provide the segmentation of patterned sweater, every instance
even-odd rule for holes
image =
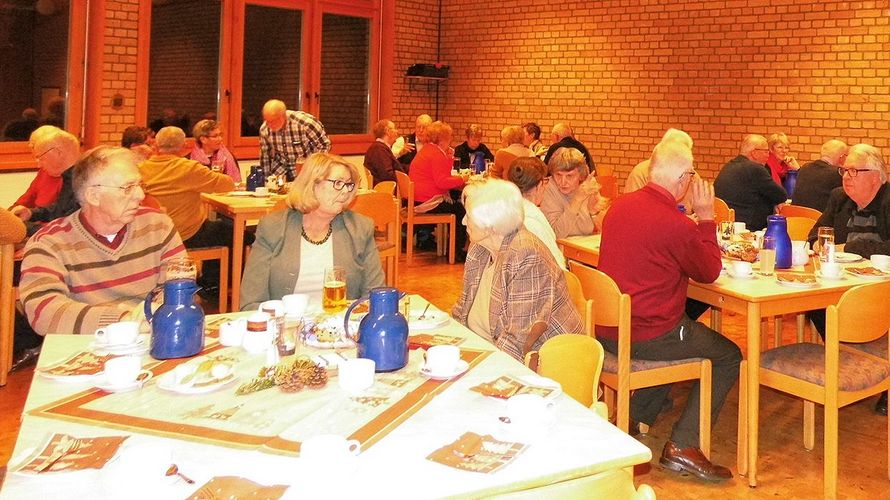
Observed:
[[[184,246],[169,217],[152,208],[141,207],[135,219],[118,234],[119,244],[115,249],[106,241],[99,240],[82,221],[80,210],[66,217],[58,219],[48,224],[30,239],[25,249],[20,285],[20,296],[30,323],[37,334],[60,333],[91,334],[97,328],[119,320],[134,308],[158,282],[161,263],[169,259],[186,256]]]

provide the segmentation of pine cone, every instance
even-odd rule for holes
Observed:
[[[324,367],[316,366],[309,378],[305,382],[308,387],[317,389],[325,386],[328,380],[328,376],[327,371]]]
[[[291,371],[284,376],[282,382],[278,384],[282,391],[287,392],[296,392],[300,391],[304,387],[304,383],[297,372]]]
[[[273,378],[275,384],[280,386],[286,382],[293,372],[291,368],[284,365],[279,365],[276,369]]]

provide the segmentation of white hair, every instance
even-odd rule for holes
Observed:
[[[868,144],[862,143],[850,147],[848,154],[848,158],[859,156],[865,157],[862,165],[857,165],[857,168],[865,168],[871,170],[879,171],[881,183],[886,183],[888,179],[887,170],[880,151],[878,148]]]
[[[514,183],[500,179],[490,178],[481,182],[468,184],[463,190],[463,201],[466,208],[467,218],[480,228],[492,230],[496,234],[503,236],[513,233],[523,226],[524,219],[523,198],[519,189]]]
[[[688,168],[692,166],[693,158],[690,148],[679,142],[669,141],[658,144],[652,154],[650,165],[650,179],[661,186],[668,186],[679,178]]]

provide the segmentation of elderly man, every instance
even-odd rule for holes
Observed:
[[[842,185],[842,179],[838,172],[838,167],[843,165],[849,148],[842,140],[832,139],[822,145],[820,153],[820,159],[804,165],[798,172],[797,182],[792,197],[792,204],[804,206],[821,211],[825,208],[832,190]]]
[[[836,188],[831,193],[823,213],[811,231],[808,238],[811,243],[817,240],[818,227],[824,226],[833,227],[835,234],[835,244],[844,244],[844,251],[857,254],[867,259],[874,254],[890,254],[890,188],[887,183],[888,177],[886,166],[879,148],[866,144],[858,144],[850,147],[843,167],[838,168],[838,172],[842,174],[842,188]],[[825,335],[825,310],[810,311],[807,315],[823,339]],[[875,405],[875,411],[883,415],[887,415],[887,393],[884,393]]]
[[[121,143],[122,147],[129,149],[135,153],[138,162],[142,162],[156,153],[155,131],[148,127],[130,126],[125,129],[122,133]]]
[[[139,206],[144,197],[140,176],[133,153],[123,148],[100,146],[85,153],[72,170],[74,190],[82,208],[69,216],[53,221],[33,236],[25,248],[20,285],[20,296],[30,324],[38,336],[54,333],[92,334],[98,327],[137,316],[146,294],[158,283],[160,266],[166,260],[185,256],[184,246],[169,217],[155,209]]]
[[[364,165],[371,173],[374,185],[382,181],[396,181],[396,171],[407,172],[407,167],[402,165],[397,159],[392,150],[393,143],[399,138],[399,132],[394,123],[387,119],[379,120],[371,129],[375,137],[375,141],[369,147],[364,156]]]
[[[547,149],[540,140],[541,133],[541,129],[539,125],[533,122],[528,122],[522,126],[524,134],[522,144],[532,151],[533,155],[542,159],[546,155]]]
[[[394,155],[398,158],[399,162],[406,166],[406,171],[416,156],[428,141],[426,130],[428,126],[432,124],[433,120],[431,116],[427,114],[421,114],[416,119],[414,132],[406,137],[397,139],[392,148]]]
[[[682,143],[672,141],[657,145],[651,157],[650,173],[651,181],[644,188],[616,199],[605,218],[599,265],[599,269],[612,277],[622,292],[630,294],[633,305],[631,323],[632,359],[669,360],[699,357],[711,359],[712,365],[711,419],[716,419],[728,392],[737,380],[742,353],[733,342],[683,314],[689,278],[708,284],[717,279],[721,270],[721,260],[713,217],[714,191],[708,182],[694,177],[692,150]],[[686,408],[674,427],[669,441],[665,444],[660,463],[668,469],[688,472],[706,481],[723,481],[733,477],[729,469],[711,463],[699,449],[699,385],[696,381],[688,400]],[[652,425],[670,392],[670,385],[636,390],[631,399],[631,420]],[[609,352],[618,353],[617,328],[597,327],[597,337]],[[693,205],[699,219],[697,224],[677,210],[677,202],[683,198],[691,184]]]
[[[624,187],[624,194],[626,194],[639,190],[648,184],[651,158],[647,158],[636,165],[629,174]],[[673,128],[669,128],[665,133],[661,139],[659,144],[669,141],[675,141],[679,142],[692,150],[693,146],[693,140],[686,132]]]
[[[574,148],[561,148],[553,155],[548,165],[551,180],[545,186],[540,204],[540,208],[553,228],[557,239],[578,235],[587,235],[594,234],[596,227],[595,217],[600,210],[599,186],[594,176],[589,173],[588,166],[582,153]]]
[[[504,147],[500,149],[495,153],[494,160],[494,164],[490,173],[490,176],[498,178],[505,178],[508,167],[516,158],[534,156],[533,152],[527,147],[523,143],[525,132],[523,128],[519,126],[507,126],[502,129],[501,134],[501,141]]]
[[[740,154],[725,165],[715,179],[714,186],[716,195],[725,201],[729,207],[735,210],[735,221],[746,223],[747,230],[756,231],[766,227],[767,217],[775,212],[775,206],[787,200],[787,194],[783,187],[773,181],[769,171],[765,166],[769,153],[767,139],[760,135],[751,134],[744,137],[740,150]]]
[[[45,223],[70,214],[79,208],[72,187],[70,170],[80,153],[80,144],[77,138],[68,132],[53,126],[44,126],[35,131],[33,135],[32,153],[40,169],[37,176],[26,192],[10,210],[27,224],[28,235],[34,234]],[[48,200],[52,200],[45,205],[40,205]],[[34,202],[32,208],[27,206]]]
[[[288,181],[292,181],[296,174],[297,165],[302,163],[313,153],[330,151],[331,144],[320,121],[311,114],[301,111],[287,110],[285,103],[275,98],[266,102],[262,110],[264,121],[259,130],[261,153],[260,162],[265,172],[277,175],[284,175]]]
[[[551,129],[551,144],[547,151],[544,161],[549,165],[551,158],[556,151],[561,148],[572,148],[576,149],[582,153],[584,157],[590,173],[595,176],[596,172],[595,165],[586,147],[574,137],[573,129],[567,124],[563,123],[558,123]]]
[[[201,193],[229,192],[234,189],[234,180],[224,173],[212,171],[198,162],[181,156],[185,143],[185,132],[181,129],[173,126],[161,128],[156,137],[157,154],[142,162],[139,167],[147,194],[151,195],[167,212],[187,248],[223,245],[232,248],[233,228],[231,220],[225,218],[213,221],[207,220],[207,209],[201,198]],[[218,284],[218,262],[212,261],[204,264],[201,282],[203,295],[212,297]],[[253,240],[246,235],[245,242],[249,245]]]

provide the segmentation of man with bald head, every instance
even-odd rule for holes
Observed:
[[[767,224],[767,217],[775,212],[775,206],[787,201],[787,194],[783,187],[773,181],[769,170],[765,165],[770,153],[766,138],[761,135],[750,134],[745,136],[740,148],[740,154],[725,165],[715,179],[714,186],[716,196],[724,200],[735,212],[735,220],[746,224],[747,229],[754,231],[765,228]]]
[[[392,148],[394,154],[405,167],[406,173],[412,161],[427,142],[426,128],[433,123],[432,117],[427,114],[421,114],[416,118],[414,132],[410,134],[404,139],[401,138],[397,139]]]
[[[566,123],[557,123],[551,130],[551,144],[547,152],[543,161],[549,165],[550,159],[557,150],[564,147],[577,149],[584,157],[591,175],[596,175],[595,165],[586,147],[579,141],[575,138],[571,126]]]
[[[297,165],[302,163],[313,153],[330,151],[331,144],[320,121],[311,114],[301,111],[287,110],[285,103],[281,100],[273,99],[266,102],[262,109],[263,121],[259,132],[261,151],[260,163],[267,174],[284,175],[289,182],[295,178]]]
[[[821,148],[820,159],[804,165],[798,172],[797,182],[792,198],[793,204],[812,208],[824,212],[830,194],[832,190],[842,185],[842,179],[838,172],[838,167],[844,164],[849,147],[841,140],[833,139],[826,142]]]
[[[703,324],[688,317],[684,312],[689,279],[702,283],[711,283],[719,277],[722,266],[714,219],[714,191],[709,183],[694,174],[692,152],[686,145],[676,141],[662,142],[653,150],[650,166],[650,182],[642,188],[616,199],[604,220],[599,269],[613,278],[621,291],[630,295],[633,304],[631,322],[631,359],[664,361],[700,357],[712,360],[711,413],[712,422],[717,418],[726,396],[738,378],[741,352],[733,342]],[[699,382],[695,381],[684,410],[663,450],[660,462],[666,469],[690,473],[705,481],[720,482],[733,477],[728,468],[711,463],[699,448]],[[630,402],[631,434],[638,429],[634,422],[653,424],[670,392],[670,385],[635,390]],[[597,326],[597,338],[610,353],[618,354],[618,328]],[[692,189],[692,206],[700,219],[696,222],[677,211],[677,203]]]

